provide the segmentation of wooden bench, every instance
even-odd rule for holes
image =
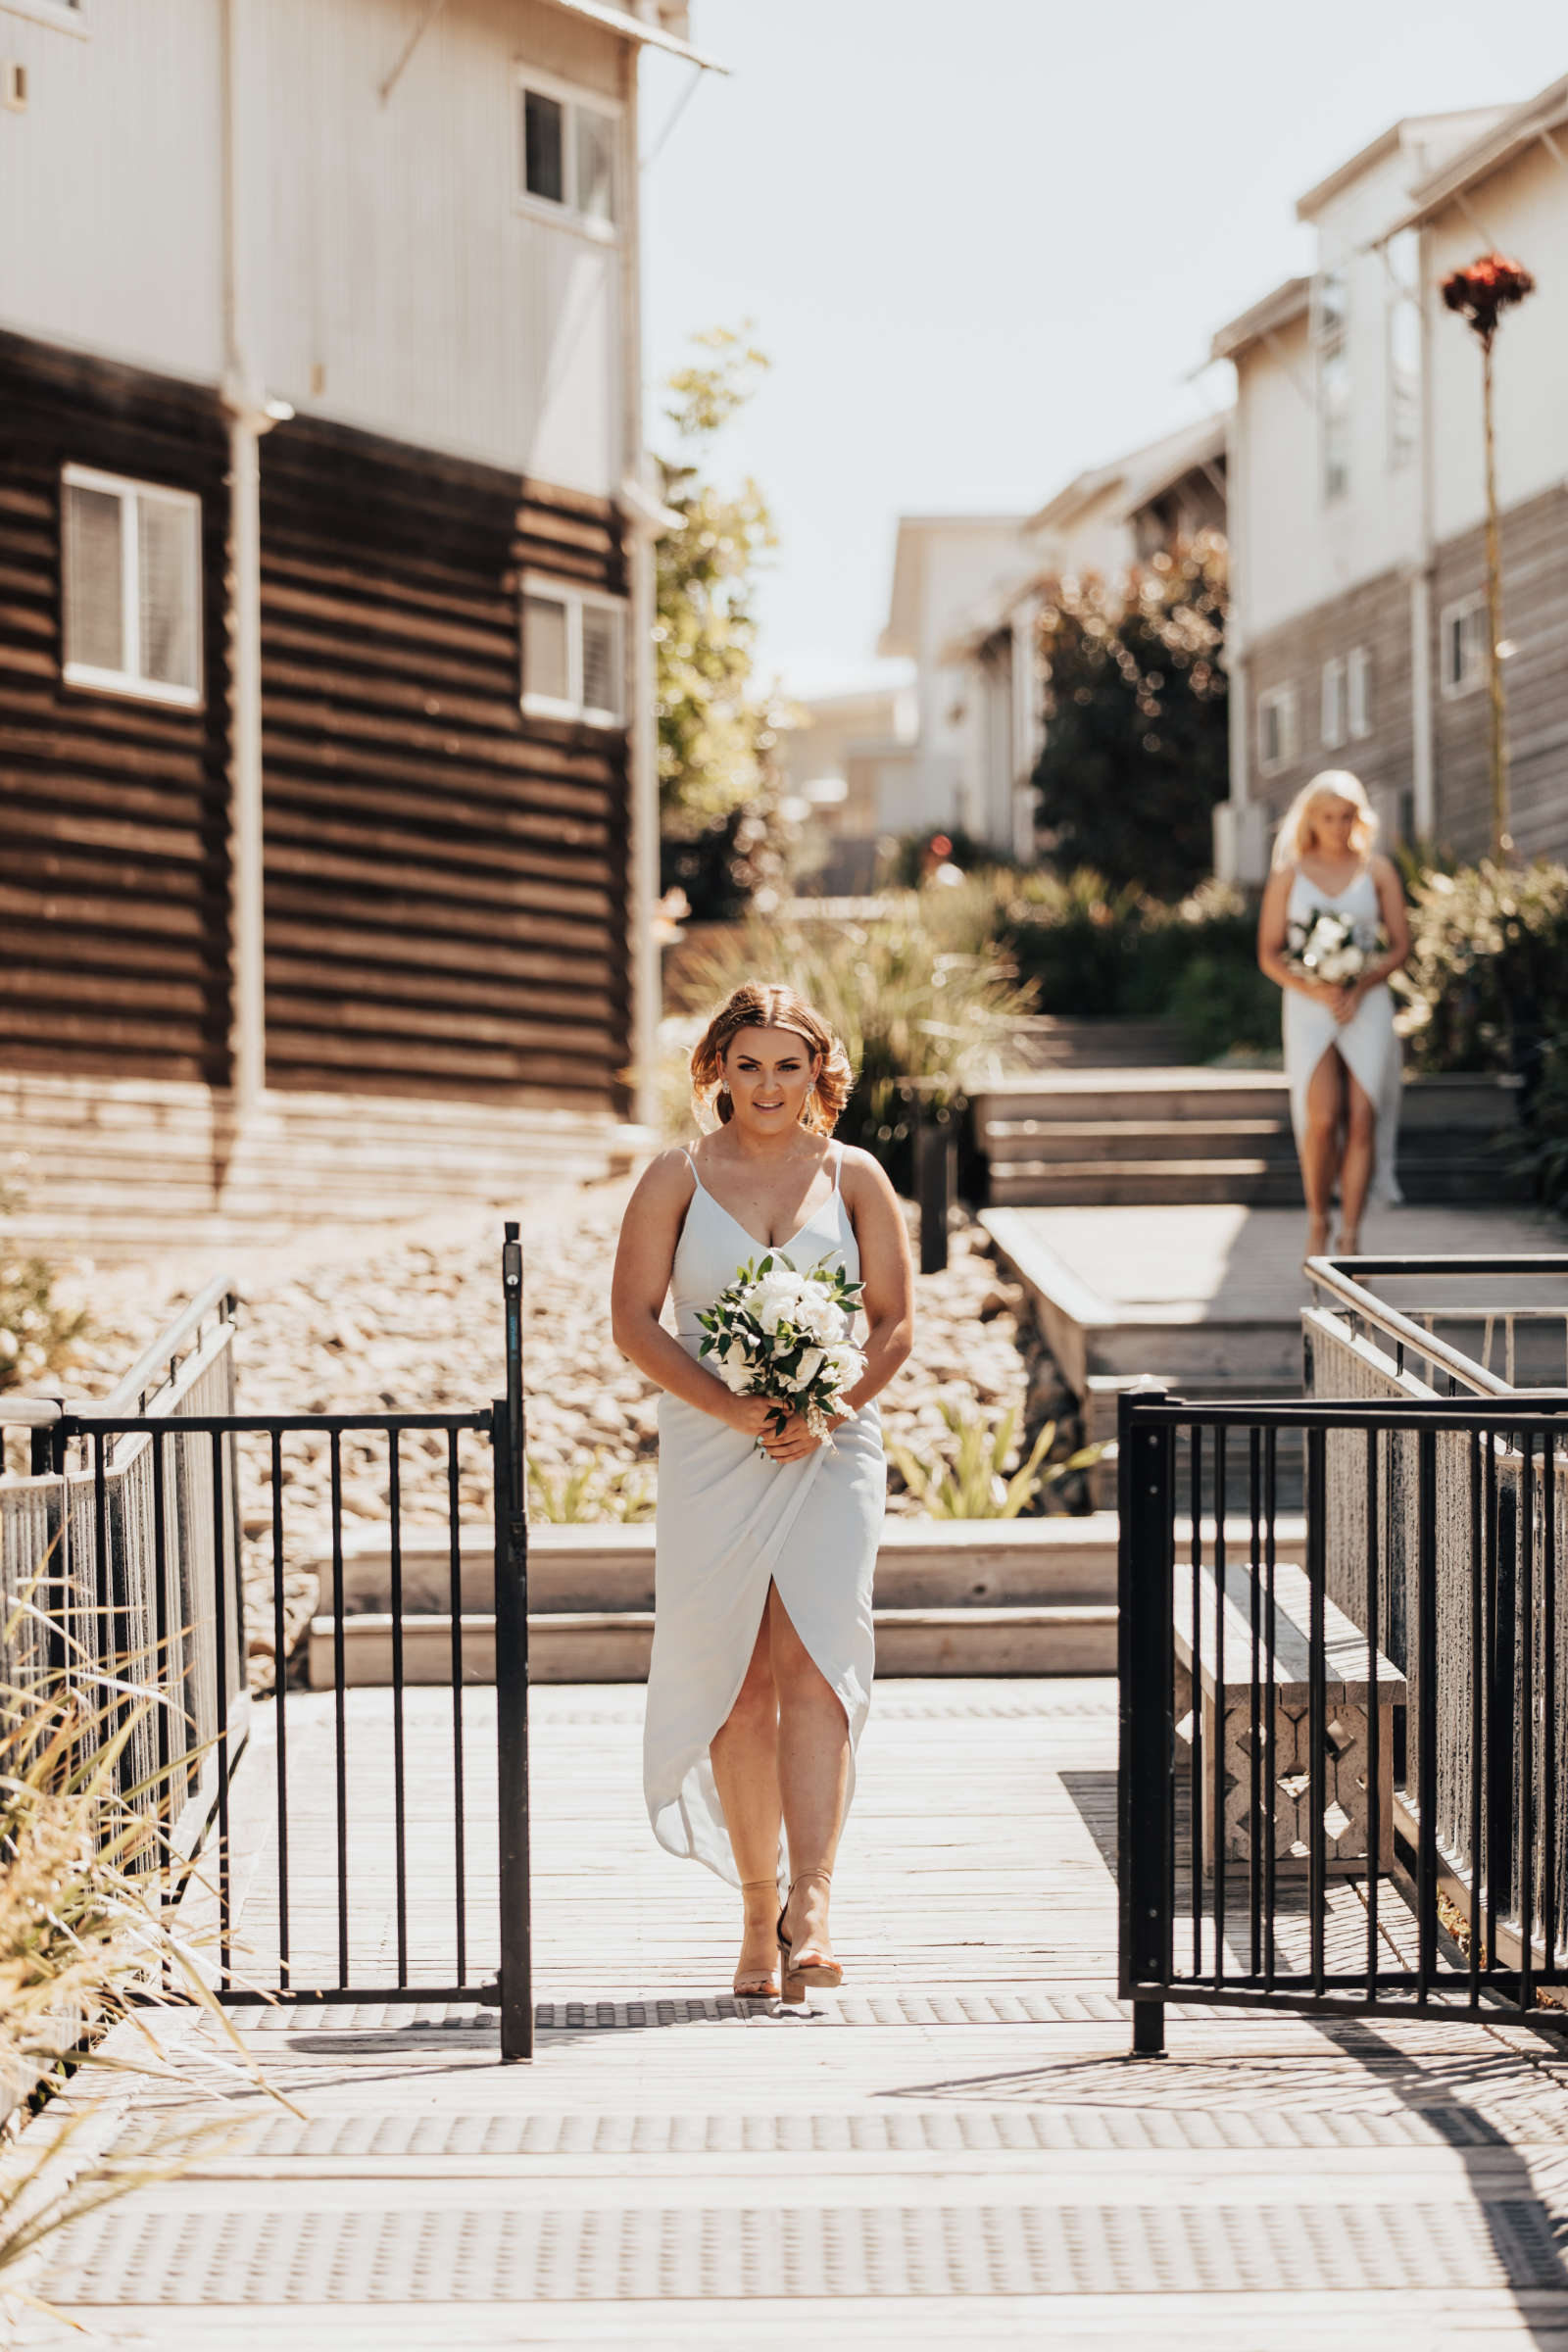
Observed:
[[[1215,1849],[1215,1790],[1222,1778],[1225,1860],[1247,1863],[1251,1857],[1252,1649],[1253,1580],[1250,1562],[1230,1561],[1225,1573],[1223,1691],[1217,1683],[1217,1584],[1210,1566],[1200,1571],[1203,1849],[1210,1869]],[[1269,1774],[1274,1784],[1276,1872],[1306,1871],[1310,1797],[1310,1585],[1300,1566],[1276,1564],[1272,1705],[1268,1705],[1267,1572],[1259,1576],[1257,1667],[1262,1763],[1259,1788],[1265,1826]],[[1366,1637],[1330,1598],[1325,1598],[1325,1745],[1323,1763],[1327,1866],[1330,1872],[1364,1874],[1369,1860],[1371,1816],[1369,1717],[1372,1698]],[[1379,1715],[1377,1839],[1380,1872],[1394,1860],[1393,1770],[1394,1709],[1405,1702],[1405,1677],[1380,1652],[1376,1660],[1376,1704]],[[1176,1718],[1191,1745],[1193,1693],[1193,1590],[1191,1569],[1177,1561],[1175,1580]]]

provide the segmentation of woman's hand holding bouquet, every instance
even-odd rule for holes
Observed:
[[[864,1370],[865,1357],[851,1338],[852,1318],[860,1305],[861,1285],[822,1265],[801,1274],[783,1251],[771,1251],[739,1267],[731,1285],[699,1319],[706,1333],[699,1351],[737,1400],[731,1423],[756,1439],[757,1449],[779,1461],[799,1458],[831,1440],[832,1430],[853,1413],[844,1396]]]

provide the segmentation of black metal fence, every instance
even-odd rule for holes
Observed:
[[[503,2057],[532,2056],[527,1753],[527,1549],[521,1360],[522,1263],[516,1226],[508,1225],[502,1258],[507,1395],[472,1412],[241,1413],[233,1405],[233,1292],[217,1285],[158,1346],[173,1372],[150,1394],[142,1365],[101,1409],[29,1405],[0,1397],[0,1425],[32,1425],[30,1472],[0,1484],[0,1564],[21,1635],[6,1665],[13,1684],[54,1674],[88,1687],[158,1695],[122,1766],[122,1785],[193,1862],[178,1892],[182,1927],[211,1954],[214,1987],[229,2002],[480,2001],[500,2007]],[[391,1690],[355,1687],[346,1634],[344,1457],[348,1442],[379,1449],[390,1572]],[[409,1450],[419,1447],[424,1510],[438,1494],[450,1555],[449,1652],[437,1676],[424,1649],[411,1678],[402,1576]],[[478,1451],[494,1513],[494,1691],[471,1689],[465,1648],[462,1517]],[[291,1562],[321,1549],[331,1562],[318,1607],[330,1620],[333,1674],[329,1692],[290,1689],[285,1595]],[[296,1536],[289,1499],[291,1451],[326,1448],[328,1525]],[[277,1668],[270,1700],[247,1690],[247,1611],[252,1632],[269,1638]]]
[[[1490,2012],[1561,2025],[1568,1889],[1564,1866],[1568,1595],[1563,1592],[1568,1393],[1211,1405],[1146,1391],[1122,1399],[1120,1439],[1121,1978],[1142,2051],[1162,2047],[1164,2004],[1172,2000],[1349,2011]],[[1295,1437],[1305,1446],[1305,1538],[1295,1559],[1281,1550],[1278,1464],[1281,1446]],[[1353,1498],[1357,1578],[1331,1580],[1330,1553]]]

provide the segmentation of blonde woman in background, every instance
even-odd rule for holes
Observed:
[[[744,1914],[736,1994],[775,1996],[802,2000],[807,1986],[839,1984],[829,1926],[829,1886],[873,1679],[872,1582],[887,1492],[877,1396],[910,1351],[913,1322],[912,1264],[903,1216],[888,1178],[870,1153],[830,1140],[853,1084],[845,1049],[817,1011],[789,988],[747,981],[715,1012],[690,1057],[694,1103],[705,1131],[692,1151],[672,1147],[652,1160],[625,1210],[613,1281],[612,1325],[618,1348],[661,1387],[655,1633],[645,1717],[644,1791],[656,1838],[674,1854],[701,1862],[743,1892]],[[775,1432],[766,1398],[733,1392],[700,1359],[701,1315],[735,1279],[739,1266],[768,1250],[784,1250],[801,1273],[824,1263],[862,1283],[864,1369],[826,1448],[796,1412]],[[660,1322],[667,1293],[676,1312],[675,1336]]]
[[[1388,978],[1408,957],[1410,939],[1401,883],[1393,861],[1373,849],[1378,820],[1359,778],[1347,770],[1326,770],[1313,777],[1292,801],[1279,829],[1259,919],[1258,959],[1261,970],[1283,990],[1284,1063],[1308,1212],[1306,1255],[1322,1254],[1329,1247],[1330,1210],[1337,1186],[1340,1204],[1339,1253],[1357,1254],[1363,1206],[1369,1198],[1392,1204],[1400,1200],[1395,1166],[1402,1067]],[[1292,951],[1319,910],[1349,918],[1366,961],[1353,981],[1337,985],[1303,970]]]

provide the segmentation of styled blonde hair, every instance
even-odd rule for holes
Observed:
[[[1311,820],[1313,809],[1326,800],[1339,800],[1350,804],[1357,813],[1350,834],[1350,846],[1363,860],[1370,855],[1380,821],[1358,777],[1348,770],[1329,769],[1318,772],[1296,795],[1283,816],[1273,848],[1272,864],[1277,869],[1296,866],[1311,846],[1316,832]]]
[[[749,980],[736,987],[709,1022],[690,1056],[693,1102],[700,1124],[706,1124],[704,1112],[714,1112],[721,1123],[731,1119],[733,1108],[728,1092],[720,1092],[723,1055],[736,1033],[747,1027],[779,1028],[798,1034],[821,1062],[801,1123],[809,1130],[830,1136],[849,1099],[855,1077],[844,1046],[819,1013],[792,988]]]

